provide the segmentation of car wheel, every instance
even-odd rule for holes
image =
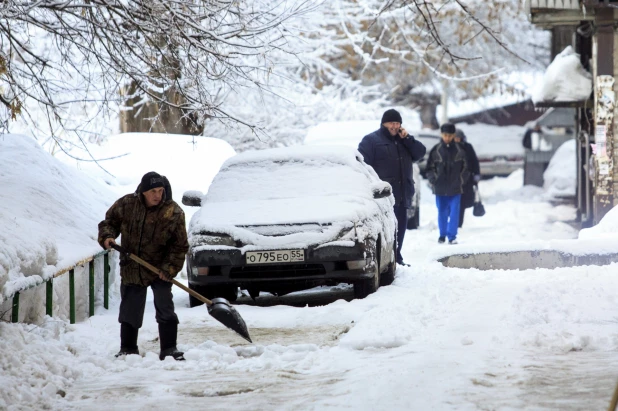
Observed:
[[[189,287],[190,289],[195,291],[203,296],[205,296],[206,287],[202,286],[196,285],[189,283]],[[202,301],[196,298],[191,295],[189,295],[189,305],[191,308],[204,304]]]
[[[362,299],[375,292],[379,288],[380,284],[380,280],[379,265],[373,278],[358,280],[353,284],[354,290],[354,298]]]
[[[205,286],[195,285],[189,284],[189,288],[197,292],[206,298],[211,299],[215,298],[220,297],[224,298],[230,302],[236,301],[237,295],[238,287],[228,285],[218,286]],[[203,304],[203,302],[196,298],[190,295],[190,307],[198,306]]]
[[[414,216],[407,221],[407,229],[416,229],[419,227],[420,223],[420,207],[417,207],[415,210]]]
[[[380,286],[385,286],[390,285],[394,281],[396,265],[395,253],[396,247],[396,242],[393,242],[391,254],[392,256],[391,262],[388,265],[388,270],[380,274]]]

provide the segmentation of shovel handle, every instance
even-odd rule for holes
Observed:
[[[125,249],[115,243],[111,243],[111,247],[121,253],[127,255],[131,259],[135,261],[141,265],[147,268],[158,275],[162,271],[134,254],[129,252]],[[187,292],[191,295],[209,306],[213,305],[212,301],[203,296],[194,290],[187,287],[173,278],[171,278],[170,282]]]
[[[175,285],[187,292],[191,295],[204,303],[209,306],[210,306],[214,303],[194,290],[191,289],[187,287],[183,284],[172,278],[170,281]]]

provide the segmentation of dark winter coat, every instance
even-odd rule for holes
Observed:
[[[522,142],[523,147],[527,149],[531,149],[532,144],[531,139],[532,134],[533,130],[531,129],[527,129],[524,135]]]
[[[465,208],[471,208],[474,204],[474,196],[475,198],[474,187],[476,183],[474,176],[480,176],[480,166],[478,158],[472,145],[466,142],[460,142],[459,144],[463,146],[467,156],[467,164],[469,173],[469,177],[463,187],[463,191],[461,199],[460,207]]]
[[[470,174],[468,170],[466,150],[458,143],[454,142],[447,144],[442,141],[431,149],[426,166],[426,176],[430,184],[435,195],[440,196],[451,196],[463,193],[463,187],[469,178]]]
[[[387,128],[382,126],[379,130],[365,136],[360,143],[358,149],[363,156],[365,162],[373,167],[380,179],[387,182],[391,185],[396,205],[410,208],[415,190],[413,178],[413,162],[419,161],[426,153],[426,147],[410,135],[404,139],[397,136],[391,136]]]
[[[132,253],[138,256],[173,277],[182,269],[189,246],[188,245],[184,211],[172,199],[167,197],[167,192],[160,204],[154,207],[147,208],[138,186],[136,193],[125,195],[115,202],[107,212],[104,220],[99,223],[99,230],[98,241],[101,247],[107,238],[116,238],[121,235],[122,246]],[[122,255],[120,263],[122,283],[126,285],[135,285],[148,286],[159,277],[156,274]]]

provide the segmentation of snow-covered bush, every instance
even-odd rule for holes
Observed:
[[[554,198],[565,197],[572,197],[576,195],[577,178],[576,151],[576,140],[572,139],[563,143],[554,154],[543,176],[544,180],[544,189],[549,196]]]

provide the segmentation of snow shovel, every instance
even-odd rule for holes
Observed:
[[[218,321],[238,334],[249,342],[252,342],[245,323],[241,316],[231,305],[226,299],[218,297],[210,300],[179,282],[173,278],[169,281],[187,292],[207,305],[209,314]],[[159,274],[160,270],[142,259],[116,244],[112,242],[111,247],[155,273]]]

